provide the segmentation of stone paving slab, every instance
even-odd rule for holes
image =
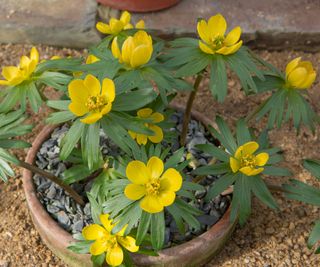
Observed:
[[[80,48],[87,47],[92,44],[96,43],[101,39],[95,29],[97,4],[95,0],[0,0],[0,43],[19,43],[46,44],[60,46]]]
[[[226,17],[230,28],[240,25],[243,30],[243,39],[256,47],[281,49],[286,48],[294,48],[315,51],[320,49],[320,0],[182,0],[179,4],[169,9],[158,12],[143,14],[136,14],[132,17],[137,21],[140,17],[144,19],[149,27],[155,29],[162,35],[168,37],[177,36],[195,36],[197,18],[208,18],[217,13],[221,13]]]

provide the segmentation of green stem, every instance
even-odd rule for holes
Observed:
[[[180,145],[183,146],[184,146],[186,142],[186,138],[188,130],[188,127],[191,116],[191,112],[194,100],[196,95],[198,91],[198,89],[203,77],[203,73],[199,73],[196,79],[193,87],[194,89],[190,94],[187,102],[186,109],[184,114],[182,130],[180,140]]]
[[[254,118],[255,118],[255,117],[264,107],[269,99],[268,97],[267,99],[260,104],[257,109],[250,113],[245,119],[246,123],[247,123]]]
[[[85,205],[84,201],[80,195],[71,187],[68,185],[67,185],[60,179],[54,175],[39,168],[35,166],[23,161],[19,161],[19,162],[17,165],[30,171],[34,173],[36,173],[50,180],[61,187],[62,188],[67,192],[68,192],[71,197],[80,205],[83,206]]]

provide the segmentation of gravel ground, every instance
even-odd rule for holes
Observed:
[[[238,227],[233,236],[219,255],[207,265],[211,266],[264,266],[320,266],[320,256],[313,255],[311,251],[307,249],[305,242],[310,231],[314,220],[319,217],[319,209],[308,205],[286,200],[279,194],[275,194],[281,209],[281,212],[275,212],[264,206],[254,199],[252,216],[246,225],[242,228]],[[50,252],[42,242],[33,225],[27,209],[20,179],[22,173],[17,170],[17,178],[13,179],[6,185],[0,182],[0,266],[66,266]],[[292,126],[286,125],[280,130],[273,130],[269,135],[274,146],[278,146],[283,149],[286,162],[284,166],[288,167],[293,173],[295,178],[308,183],[320,186],[319,182],[301,167],[301,158],[319,158],[320,143],[317,136],[320,129],[318,126],[315,137],[307,130],[303,128],[297,136]],[[215,103],[206,89],[208,82],[204,82],[195,104],[195,108],[213,118],[217,112],[228,118],[229,122],[234,122],[235,118],[245,115],[263,100],[263,96],[255,96],[245,97],[240,91],[240,86],[237,80],[230,76],[229,85],[231,89],[228,97],[223,105]],[[277,52],[257,51],[257,53],[277,66],[283,69],[287,61],[299,55],[306,59],[311,60],[319,72],[320,53],[313,54],[289,51]],[[29,51],[30,46],[16,45],[0,45],[0,65],[16,64],[21,55]],[[78,55],[79,51],[41,46],[39,50],[42,58],[48,58],[54,55],[66,56],[71,55]],[[32,141],[43,125],[42,119],[48,110],[44,109],[41,115],[33,115],[32,120],[35,125],[34,132],[25,138]],[[319,114],[320,108],[317,104],[320,99],[320,86],[317,82],[310,91],[310,101]],[[270,177],[268,181],[276,183],[284,181],[288,178],[276,178]],[[177,101],[185,102],[187,95],[180,95]],[[17,153],[19,157],[25,157],[25,151]],[[264,122],[253,125],[261,129]]]

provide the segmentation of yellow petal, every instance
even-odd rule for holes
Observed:
[[[121,53],[122,51],[122,59],[125,63],[130,64],[130,60],[131,60],[132,53],[135,47],[134,46],[133,38],[134,37],[130,36],[124,42],[122,46]]]
[[[238,160],[232,157],[230,157],[230,166],[233,172],[234,173],[235,173],[239,170],[240,166],[240,164]]]
[[[136,47],[140,45],[145,45],[152,46],[152,37],[146,32],[142,30],[136,32],[133,37],[134,42],[135,46]]]
[[[77,116],[82,116],[87,113],[89,112],[88,108],[83,104],[76,102],[71,102],[68,107],[71,112]]]
[[[122,248],[118,245],[116,245],[114,246],[108,250],[106,257],[106,259],[107,263],[111,266],[120,266],[123,261],[123,253]]]
[[[138,29],[144,29],[145,28],[145,24],[144,20],[140,20],[136,23],[135,28]]]
[[[299,58],[296,58],[292,60],[287,64],[286,68],[285,72],[286,70],[286,75],[289,75],[298,65],[301,60],[301,57],[297,57]]]
[[[224,44],[227,46],[231,46],[238,42],[239,38],[240,40],[241,33],[241,29],[238,25],[238,27],[235,27],[233,30],[229,32],[224,41]]]
[[[315,80],[316,78],[316,72],[312,72],[314,73],[309,74],[305,80],[300,86],[301,89],[306,89],[310,87],[311,87],[311,86]]]
[[[101,22],[98,22],[96,25],[97,30],[102,33],[107,34],[111,34],[111,30],[109,25]]]
[[[85,77],[84,82],[84,84],[89,90],[90,95],[99,95],[100,93],[101,88],[99,80],[94,76],[90,74],[89,74]]]
[[[126,171],[126,175],[127,177],[132,183],[137,184],[142,184],[140,185],[147,183],[151,176],[151,174],[148,168],[147,167],[143,162],[135,160],[136,161],[131,161],[127,166]]]
[[[68,90],[69,96],[72,102],[76,102],[85,105],[89,97],[89,91],[87,87],[84,84],[83,80],[76,79],[72,81],[71,81],[68,86]]]
[[[89,55],[88,56],[86,60],[86,64],[90,64],[94,63],[98,61],[100,61],[100,59],[95,56],[91,54]]]
[[[101,238],[108,234],[105,229],[101,226],[97,224],[92,224],[83,228],[82,233],[83,237],[87,240],[96,240]]]
[[[109,214],[101,214],[99,218],[100,218],[100,221],[105,229],[109,232],[111,232],[114,226],[112,223],[112,221],[113,220],[109,219]]]
[[[27,72],[27,75],[25,76],[29,77],[34,71],[36,69],[37,63],[35,60],[32,60],[29,64]]]
[[[267,162],[269,160],[269,156],[268,153],[262,153],[258,154],[255,158],[257,167],[258,166],[264,166]]]
[[[32,47],[30,54],[30,59],[35,61],[36,65],[39,61],[39,53],[37,49],[35,48],[37,47]]]
[[[112,18],[111,18],[109,22],[109,24],[111,31],[112,34],[117,34],[121,31],[123,30],[124,24],[123,25],[122,21]]]
[[[9,82],[5,80],[0,80],[0,85],[9,85]]]
[[[140,201],[140,207],[145,211],[151,213],[157,213],[162,211],[164,207],[162,204],[159,200],[157,196],[147,195]]]
[[[131,200],[137,200],[141,198],[146,194],[145,187],[146,186],[134,184],[130,184],[128,185],[127,185],[124,192],[125,196]]]
[[[117,58],[121,59],[121,53],[118,45],[117,38],[118,37],[115,37],[112,42],[111,49],[112,53],[115,58]]]
[[[155,156],[154,156],[150,158],[147,164],[147,169],[148,167],[150,174],[151,172],[151,177],[155,179],[159,178],[163,172],[164,168],[164,166],[163,161],[159,158]]]
[[[227,24],[225,19],[221,14],[217,14],[217,15],[211,17],[208,21],[208,26],[210,33],[211,37],[218,36],[224,36],[227,28]]]
[[[209,46],[205,44],[201,41],[199,39],[199,47],[201,50],[202,51],[205,53],[209,54],[213,54],[215,53]]]
[[[176,170],[174,168],[171,168],[167,169],[160,179],[161,179],[160,184],[161,184],[160,189],[166,191],[172,191],[176,192],[176,191],[180,190],[180,189],[182,185],[182,177],[180,173]]]
[[[100,113],[92,113],[90,114],[84,118],[80,120],[83,123],[88,124],[92,124],[96,122],[102,118],[102,114]]]
[[[133,29],[133,25],[130,23],[129,23],[124,26],[124,30]]]
[[[101,113],[102,116],[110,112],[112,108],[112,103],[111,102],[107,102],[109,103],[103,107],[100,113]]]
[[[239,171],[248,176],[254,176],[260,173],[265,169],[263,168],[259,168],[255,169],[250,167],[242,167],[244,168],[240,168]]]
[[[146,145],[147,141],[148,141],[148,137],[146,135],[142,134],[137,134],[137,143],[140,145]]]
[[[163,114],[159,113],[160,112],[156,112],[152,114],[151,114],[150,118],[154,119],[153,120],[153,123],[158,123],[164,120],[164,118]]]
[[[204,42],[209,43],[211,42],[210,33],[207,22],[204,20],[202,20],[197,23],[197,30],[200,37]]]
[[[298,87],[298,88],[303,84],[306,79],[308,74],[306,69],[302,67],[297,67],[288,75],[287,79],[291,86]]]
[[[90,253],[95,256],[98,255],[99,255],[107,251],[108,247],[107,242],[106,243],[103,239],[99,239],[95,241],[90,247]]]
[[[30,58],[26,56],[22,56],[20,60],[20,64],[19,65],[21,69],[28,70],[30,62],[31,62],[31,59]]]
[[[117,239],[120,244],[126,249],[131,252],[137,252],[139,250],[139,246],[136,245],[136,241],[133,237],[129,236],[123,237],[118,237],[117,235]]]
[[[132,139],[136,139],[137,135],[137,133],[130,131],[128,131],[128,132]]]
[[[162,129],[158,126],[154,125],[150,125],[149,128],[151,130],[155,133],[154,134],[153,136],[148,136],[149,140],[154,143],[160,143],[163,139],[163,133]]]
[[[115,87],[114,83],[111,79],[105,78],[102,83],[102,90],[101,95],[106,95],[108,103],[109,102],[113,102],[115,98]]]
[[[145,64],[148,63],[151,58],[153,50],[153,47],[149,45],[140,45],[134,49],[131,56],[130,64],[132,68],[135,68]]]
[[[120,21],[122,21],[123,24],[126,25],[130,22],[131,16],[131,14],[127,11],[125,11],[121,14]]]
[[[148,118],[150,117],[152,113],[152,109],[148,108],[142,108],[144,109],[140,109],[137,113],[137,116],[140,118]]]
[[[16,77],[16,76],[20,75],[20,71],[19,68],[18,68],[14,66],[6,66],[8,67],[3,67],[2,71],[2,75],[5,79],[9,81]]]
[[[243,155],[250,155],[254,153],[259,147],[259,144],[257,142],[251,141],[252,142],[248,142],[238,148],[235,154],[235,158],[238,159]]]
[[[158,196],[159,199],[163,206],[168,206],[172,205],[175,199],[176,195],[174,192],[170,191],[161,191],[159,195]]]
[[[243,42],[241,41],[243,40],[240,41],[234,45],[230,46],[229,47],[225,46],[216,51],[216,53],[225,55],[229,55],[234,53],[238,51],[241,47]]]

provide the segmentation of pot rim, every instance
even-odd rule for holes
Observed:
[[[231,208],[230,204],[227,210],[216,224],[213,225],[209,230],[187,242],[168,248],[162,250],[158,252],[158,256],[150,256],[138,254],[133,254],[133,259],[135,263],[139,263],[143,266],[149,266],[160,262],[165,263],[169,263],[176,259],[178,255],[187,255],[198,249],[202,251],[210,250],[210,243],[217,239],[222,238],[227,234],[232,232],[237,222],[230,223],[230,216]],[[49,214],[39,200],[37,196],[37,192],[33,180],[33,173],[26,169],[24,169],[22,179],[27,203],[34,223],[48,247],[57,252],[48,245],[48,240],[54,240],[57,247],[65,249],[72,243],[76,242],[72,235],[62,228]],[[46,125],[43,129],[37,136],[34,141],[26,156],[26,162],[30,164],[34,163],[37,154],[42,144],[46,141],[57,125]],[[199,112],[192,111],[192,117],[206,125],[210,125],[216,128],[216,124]],[[82,258],[84,260],[88,260],[90,256],[89,254],[77,254],[68,250],[68,254],[72,257]],[[178,104],[173,104],[169,107],[179,110],[183,110],[183,106]]]

